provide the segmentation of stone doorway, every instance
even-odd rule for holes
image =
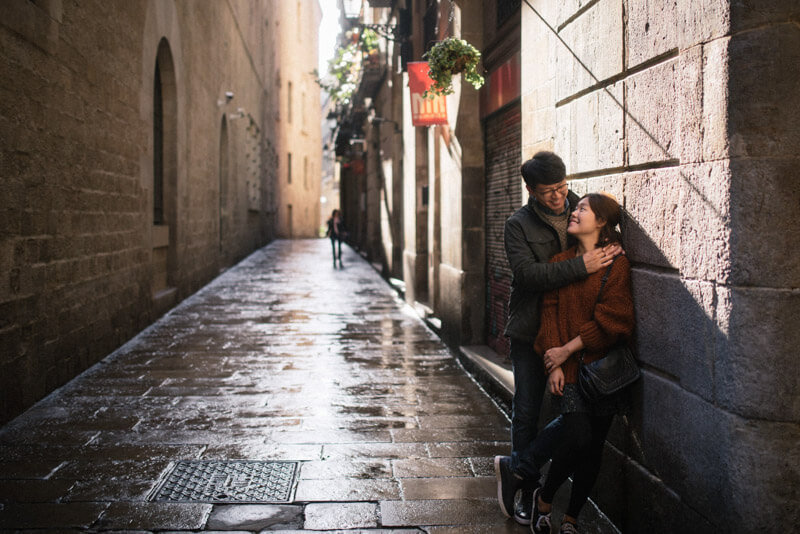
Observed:
[[[176,292],[176,266],[177,262],[176,245],[177,214],[177,97],[174,62],[169,44],[165,38],[159,44],[155,65],[153,97],[153,223],[151,236],[153,276],[152,281],[152,293],[157,309],[169,308],[174,304]]]

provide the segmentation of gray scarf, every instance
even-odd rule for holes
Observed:
[[[559,216],[546,206],[531,198],[531,204],[533,209],[540,217],[554,228],[558,235],[562,251],[567,248],[567,229],[569,217],[568,201],[565,198],[565,209]]]

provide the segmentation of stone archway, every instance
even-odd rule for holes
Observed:
[[[223,114],[220,127],[218,175],[219,181],[219,244],[220,260],[221,266],[227,265],[227,256],[225,248],[225,243],[229,228],[229,163],[229,151],[228,128],[226,116]]]
[[[176,292],[177,278],[177,171],[177,97],[175,67],[169,43],[165,37],[159,41],[154,68],[152,127],[153,131],[153,179],[152,183],[153,201],[152,253],[153,270],[152,289],[154,299],[158,301],[167,300],[172,301]]]

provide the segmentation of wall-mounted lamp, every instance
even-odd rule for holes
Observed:
[[[358,23],[360,30],[366,29],[370,29],[382,37],[393,41],[397,41],[397,26],[390,24],[381,24],[371,23],[373,24]],[[346,19],[353,21],[360,21],[364,9],[363,0],[343,0],[343,14]],[[382,2],[372,3],[369,4],[373,7],[391,7],[391,2]]]
[[[345,18],[350,19],[359,19],[362,11],[363,0],[343,0],[343,13]]]
[[[234,97],[234,93],[230,91],[228,91],[224,93],[224,99],[218,99],[217,102],[217,106],[220,107],[229,103]]]

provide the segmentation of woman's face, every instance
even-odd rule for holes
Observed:
[[[570,216],[567,231],[569,234],[577,236],[582,235],[590,235],[595,233],[599,234],[600,230],[604,224],[603,220],[598,220],[591,208],[588,198],[582,198],[579,202],[575,210]]]

